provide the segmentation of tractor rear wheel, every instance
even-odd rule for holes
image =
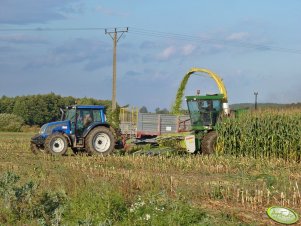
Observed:
[[[201,147],[202,154],[211,154],[215,152],[217,137],[217,132],[215,131],[211,131],[203,136],[202,140]]]
[[[66,137],[62,134],[58,133],[54,133],[56,134],[49,135],[46,139],[44,144],[46,152],[51,154],[54,155],[64,155],[66,152],[68,147],[68,143]]]
[[[114,136],[110,129],[109,129],[105,127],[96,127],[89,133],[85,140],[85,148],[90,155],[95,154],[101,155],[105,156],[108,155],[114,150],[115,142]]]

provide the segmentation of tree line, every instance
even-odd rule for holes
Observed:
[[[171,112],[166,108],[164,108],[162,109],[158,107],[155,109],[155,113],[158,114],[168,114]],[[146,106],[142,106],[139,110],[140,113],[152,113],[150,112],[149,112]]]
[[[67,106],[76,105],[102,105],[106,107],[106,112],[107,120],[113,128],[119,128],[119,114],[120,108],[118,104],[115,112],[112,112],[111,107],[111,100],[96,100],[98,99],[83,97],[85,98],[76,98],[71,96],[63,97],[54,93],[50,93],[48,94],[30,95],[13,97],[3,96],[0,99],[0,131],[20,131],[24,125],[30,126],[41,126],[46,123],[60,120],[61,116],[60,108],[64,109]],[[168,114],[169,112],[166,108],[160,109],[159,107],[155,109],[155,113],[160,114]],[[148,111],[144,105],[140,110],[141,113],[147,113]]]
[[[2,96],[0,99],[0,114],[12,114],[21,117],[27,125],[32,126],[36,125],[40,126],[48,122],[60,120],[61,116],[60,108],[64,108],[68,106],[76,104],[87,105],[102,105],[106,107],[108,111],[110,111],[111,101],[109,100],[99,100],[91,98],[77,98],[69,96],[65,97],[60,96],[53,93],[49,93],[51,94],[19,96],[13,97]]]
[[[52,93],[47,94],[31,95],[11,97],[3,96],[0,99],[0,114],[5,114],[0,118],[3,123],[9,119],[12,121],[13,117],[6,114],[10,114],[21,117],[25,124],[31,126],[40,126],[48,122],[60,120],[61,115],[60,108],[64,108],[68,106],[76,104],[83,105],[104,105],[107,109],[107,117],[108,121],[113,125],[111,126],[118,128],[119,120],[119,106],[117,106],[117,111],[112,114],[111,109],[111,100],[96,100],[98,99],[83,97],[85,98],[76,98],[71,96],[63,97],[59,95]],[[285,104],[267,104],[269,103],[262,104],[262,103],[258,106],[263,107],[290,108],[301,108],[301,103]],[[232,109],[245,107],[246,108],[250,108],[254,105],[250,104],[237,104],[231,106]],[[166,108],[160,109],[159,107],[155,109],[155,113],[160,114],[166,114],[170,113]],[[144,106],[139,109],[139,113],[146,113],[150,111]],[[183,110],[182,114],[187,114],[187,110]],[[21,121],[16,119],[15,121]]]

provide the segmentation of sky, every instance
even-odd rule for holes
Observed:
[[[117,47],[117,101],[120,106],[128,105],[139,108],[145,106],[151,111],[158,107],[171,109],[179,84],[186,73],[193,67],[206,68],[218,74],[223,80],[227,89],[230,104],[239,103],[254,102],[254,92],[258,92],[258,102],[286,103],[301,102],[301,31],[300,27],[301,15],[301,0],[164,0],[109,0],[0,0],[0,96],[11,96],[54,93],[64,96],[89,97],[100,99],[112,99],[112,75],[113,41],[104,30],[111,31],[115,28],[120,31],[128,27],[128,31],[119,39]],[[192,76],[187,85],[185,95],[194,95],[198,89],[202,94],[219,92],[216,85],[205,73],[200,76]]]

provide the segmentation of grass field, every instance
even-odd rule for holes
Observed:
[[[301,210],[301,197],[299,189],[301,185],[301,164],[294,161],[290,162],[281,159],[269,159],[248,157],[187,155],[181,156],[146,156],[118,155],[106,157],[73,156],[55,157],[44,155],[35,155],[30,152],[29,147],[30,133],[0,133],[0,225],[278,225],[267,217],[265,212],[268,207],[275,205],[290,207],[300,214]]]

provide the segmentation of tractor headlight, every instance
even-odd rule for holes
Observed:
[[[39,134],[44,134],[47,127],[47,124],[44,124],[40,129]]]

